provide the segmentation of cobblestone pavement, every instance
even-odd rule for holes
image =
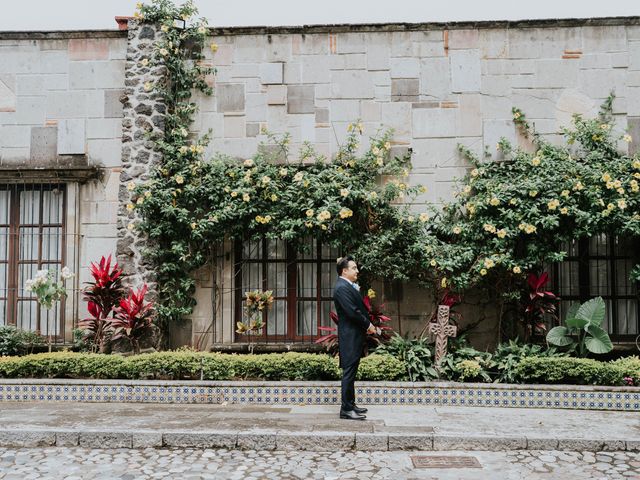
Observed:
[[[523,479],[532,480],[546,479],[587,480],[640,479],[640,454],[625,452],[590,453],[551,451],[478,452],[336,452],[332,453],[310,452],[282,452],[181,449],[110,450],[73,448],[19,449],[0,448],[0,480],[59,479],[74,480],[107,479],[129,480],[162,478],[182,479],[395,479],[483,480],[490,478],[509,480]],[[481,468],[454,468],[448,469],[414,468],[411,456],[444,456],[475,457]]]

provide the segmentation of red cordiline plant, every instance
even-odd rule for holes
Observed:
[[[128,340],[135,355],[140,353],[140,340],[147,335],[151,333],[154,313],[152,302],[145,302],[144,298],[148,288],[146,284],[136,291],[132,289],[126,298],[120,300],[119,304],[114,310],[114,317],[110,322],[113,329],[113,334],[110,340],[117,340],[123,338]]]
[[[378,305],[373,305],[371,301],[373,298],[367,295],[363,299],[371,323],[376,327],[380,329],[380,334],[376,333],[368,333],[366,337],[365,352],[375,349],[378,345],[388,342],[391,338],[393,334],[393,328],[387,325],[391,320],[388,316],[384,315],[384,304]],[[335,355],[339,352],[338,334],[337,336],[338,317],[336,313],[331,310],[330,317],[336,327],[329,327],[321,326],[317,328],[323,332],[329,332],[318,338],[314,343],[323,344],[329,354]]]
[[[556,308],[557,298],[555,294],[547,289],[547,285],[550,279],[547,272],[543,272],[539,277],[534,273],[530,273],[527,279],[528,289],[528,293],[524,303],[524,336],[526,342],[530,340],[533,335],[543,333],[547,330],[546,320],[550,319],[555,322],[557,318]]]
[[[125,295],[125,289],[122,284],[122,270],[117,263],[111,266],[111,254],[106,260],[103,255],[99,263],[91,263],[90,272],[94,280],[93,282],[87,282],[87,286],[84,291],[84,298],[88,303],[88,310],[91,317],[79,321],[78,326],[83,330],[84,338],[90,341],[93,351],[103,352],[113,331],[111,321],[114,308]]]

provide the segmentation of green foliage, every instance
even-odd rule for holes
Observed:
[[[164,82],[150,86],[165,99],[168,113],[163,136],[154,140],[156,148],[163,158],[145,184],[131,184],[132,202],[127,208],[139,210],[143,222],[129,227],[140,229],[151,241],[144,254],[154,265],[158,278],[160,303],[157,308],[161,326],[192,312],[195,285],[191,272],[204,264],[211,246],[226,239],[278,238],[299,246],[309,237],[314,237],[325,243],[342,246],[346,250],[360,254],[356,248],[366,244],[384,255],[362,266],[368,275],[379,276],[384,269],[389,276],[405,276],[405,265],[410,259],[388,271],[388,264],[378,265],[380,258],[391,258],[397,249],[378,236],[387,231],[402,232],[400,225],[408,225],[417,234],[424,231],[425,216],[417,217],[406,210],[393,207],[392,202],[421,191],[397,179],[380,184],[380,178],[407,174],[410,155],[391,157],[391,130],[374,133],[367,151],[361,153],[360,144],[363,127],[360,123],[350,124],[348,138],[334,159],[328,160],[306,145],[296,154],[298,161],[290,161],[289,135],[278,137],[262,131],[263,143],[254,156],[242,162],[220,154],[207,161],[202,156],[209,138],[191,139],[188,132],[198,105],[190,100],[192,90],[199,90],[208,96],[212,92],[203,79],[212,71],[200,65],[207,32],[202,21],[193,22],[189,19],[197,12],[191,1],[179,8],[167,0],[154,0],[152,4],[141,6],[139,17],[144,21],[160,24],[164,33],[155,43],[151,64],[165,66],[167,73]],[[174,18],[185,18],[186,29],[174,28]]]
[[[542,346],[533,344],[521,344],[516,339],[498,345],[492,356],[492,368],[491,374],[495,378],[494,382],[507,383],[516,383],[520,380],[517,376],[516,372],[518,366],[523,359],[533,357],[563,357],[568,354],[557,352],[553,347],[545,350]]]
[[[575,239],[613,232],[621,235],[640,236],[640,187],[640,160],[619,152],[617,148],[618,141],[632,141],[628,135],[615,135],[610,113],[610,102],[605,102],[600,117],[591,120],[575,115],[573,128],[565,130],[566,145],[553,145],[537,135],[533,135],[534,153],[514,148],[505,141],[500,142],[499,150],[504,159],[483,161],[466,148],[460,149],[475,167],[461,180],[456,200],[444,206],[442,214],[435,219],[434,230],[440,241],[467,246],[465,258],[451,259],[448,251],[443,251],[437,263],[455,271],[449,275],[452,284],[461,290],[475,285],[504,294],[523,291],[525,271],[538,271],[541,265],[561,261],[566,255],[561,245]],[[519,110],[514,108],[514,121],[527,132],[530,127]]]
[[[204,353],[186,350],[171,352],[161,352],[125,357],[121,356],[87,353],[59,352],[13,357],[0,357],[0,378],[52,378],[161,379],[230,380],[234,379],[269,380],[334,380],[341,377],[336,359],[324,354],[294,353],[255,355],[236,355],[213,353]],[[359,380],[396,380],[404,375],[405,367],[401,361],[387,355],[372,355],[362,360],[358,375]]]
[[[464,346],[446,354],[441,360],[439,370],[440,378],[458,381],[482,381],[490,382],[491,378],[488,371],[493,365],[490,352],[482,352],[468,346]]]
[[[44,344],[44,338],[34,332],[19,330],[11,326],[0,326],[0,356],[24,355],[32,352],[34,347],[39,346]]]
[[[602,327],[605,316],[605,302],[600,296],[586,302],[581,305],[575,304],[569,308],[564,326],[555,327],[549,331],[546,337],[550,344],[562,347],[567,347],[571,350],[576,350],[580,356],[584,357],[589,352],[597,354],[607,353],[612,350],[613,346],[608,334]]]
[[[432,349],[427,340],[423,338],[415,339],[407,339],[395,333],[388,343],[380,346],[376,349],[376,353],[390,355],[404,363],[406,370],[406,377],[411,381],[425,381],[438,378],[438,374],[432,365]]]
[[[516,374],[525,383],[553,383],[607,385],[625,385],[624,378],[632,376],[637,379],[640,372],[640,360],[636,357],[630,357],[626,359],[610,362],[601,362],[591,359],[567,357],[529,357],[522,360],[517,368]]]

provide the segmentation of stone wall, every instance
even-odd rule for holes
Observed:
[[[138,233],[134,227],[140,216],[126,207],[134,203],[128,184],[138,184],[147,180],[149,176],[150,168],[162,158],[154,149],[154,144],[149,138],[149,134],[163,134],[165,106],[161,96],[152,90],[152,86],[160,81],[164,72],[162,67],[145,65],[142,60],[151,60],[153,52],[153,44],[159,34],[154,27],[147,25],[142,26],[132,20],[129,24],[125,79],[125,89],[123,98],[124,110],[122,125],[122,171],[120,175],[119,194],[117,257],[130,285],[139,286],[146,281],[153,292],[155,277],[141,253],[146,241]]]
[[[425,203],[436,203],[451,198],[455,178],[464,175],[467,165],[455,149],[459,142],[480,154],[485,150],[497,156],[496,144],[502,136],[528,149],[531,145],[517,135],[512,119],[512,107],[521,108],[538,131],[552,141],[559,141],[558,130],[570,122],[572,113],[594,114],[611,90],[615,90],[614,113],[618,131],[629,130],[635,141],[619,146],[636,150],[640,136],[640,31],[638,18],[598,20],[546,21],[437,25],[325,26],[301,28],[250,28],[213,31],[213,41],[219,45],[217,53],[208,56],[217,69],[214,97],[199,99],[200,113],[195,128],[201,132],[213,129],[213,140],[208,152],[221,151],[242,159],[250,157],[265,138],[260,129],[292,134],[292,153],[305,141],[312,142],[320,152],[332,156],[346,136],[348,123],[361,118],[368,136],[385,126],[395,128],[394,153],[410,148],[414,152],[410,183],[429,187],[411,208],[422,210]],[[403,332],[419,332],[432,308],[431,299],[412,285],[402,287],[402,300],[387,302],[390,312],[402,325]],[[472,335],[477,346],[484,347],[496,339],[495,311],[479,312],[476,306],[469,305],[465,317],[471,321],[481,315],[487,318]],[[205,332],[210,323],[211,306],[200,304],[194,314],[194,338]],[[231,286],[230,275],[219,280]],[[203,290],[198,298],[210,298]]]
[[[81,32],[0,32],[0,173],[3,177],[0,181],[37,182],[67,182],[67,259],[70,269],[80,273],[74,281],[75,302],[67,301],[68,317],[85,317],[84,302],[79,301],[77,291],[88,278],[88,264],[115,251],[122,127],[122,106],[120,98],[124,90],[124,76],[127,39],[123,32]],[[101,167],[101,178],[85,181],[94,167]],[[67,337],[70,341],[71,322],[67,322]]]
[[[251,157],[264,137],[260,133],[263,127],[273,132],[291,132],[294,153],[304,140],[312,142],[320,152],[331,156],[344,139],[348,122],[361,118],[368,136],[381,127],[394,127],[393,151],[400,153],[410,147],[414,152],[410,184],[423,183],[429,190],[411,207],[417,210],[451,197],[454,179],[468,168],[455,149],[459,142],[480,153],[486,149],[495,155],[497,139],[504,136],[525,147],[529,145],[517,136],[511,117],[511,107],[520,107],[539,132],[556,142],[558,129],[569,122],[573,113],[593,114],[612,88],[617,93],[614,109],[619,132],[628,129],[634,139],[629,148],[637,150],[640,137],[640,18],[632,18],[459,24],[320,26],[292,28],[241,28],[212,30],[212,41],[220,46],[215,54],[207,49],[207,60],[217,68],[214,97],[196,96],[199,108],[193,133],[213,129],[213,139],[207,153],[222,152],[242,159]],[[0,33],[0,170],[100,165],[103,169],[103,178],[80,185],[76,231],[79,241],[77,286],[87,279],[88,262],[115,251],[135,283],[152,279],[139,257],[140,242],[127,227],[135,219],[125,208],[130,199],[126,185],[131,179],[144,178],[155,157],[142,132],[161,128],[162,105],[144,91],[144,84],[161,74],[140,65],[139,60],[148,54],[155,32],[132,24],[128,36],[120,32],[50,32]],[[217,313],[213,309],[214,288],[231,287],[231,251],[229,246],[218,254],[217,272],[197,272],[201,287],[196,294],[199,303],[192,319],[191,341],[216,333],[215,341],[230,341],[233,327],[231,294],[219,297]],[[407,331],[419,331],[432,305],[428,298],[411,285],[403,286],[401,300],[387,303]],[[493,322],[486,320],[476,341],[480,347],[495,339]],[[466,317],[478,317],[472,305]]]

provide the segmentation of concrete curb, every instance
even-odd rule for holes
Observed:
[[[352,432],[298,432],[267,430],[233,431],[229,430],[190,431],[108,431],[88,430],[84,431],[56,429],[0,429],[0,447],[21,448],[46,447],[73,447],[110,449],[115,448],[183,448],[261,450],[299,450],[334,452],[351,450],[362,451],[405,451],[410,450],[433,451],[453,450],[472,451],[554,450],[573,451],[640,451],[640,439],[627,440],[615,439],[573,438],[479,435],[470,436],[439,434],[366,433]]]

